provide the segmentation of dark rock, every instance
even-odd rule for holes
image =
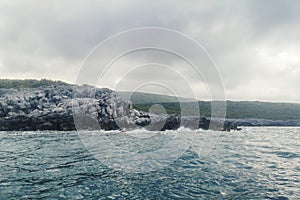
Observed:
[[[180,123],[181,121],[179,116],[177,115],[172,115],[168,116],[164,125],[162,129],[163,130],[174,130],[179,128],[180,127]]]

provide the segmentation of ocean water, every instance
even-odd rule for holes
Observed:
[[[99,136],[92,147],[100,147],[95,150],[85,143],[77,132],[0,132],[0,199],[279,199],[300,199],[300,128],[290,127],[244,127],[241,132],[229,132],[197,131],[191,143],[170,143],[173,134],[190,135],[191,131],[183,129],[148,136],[146,131],[130,133],[118,132],[92,132]],[[164,165],[153,165],[150,155],[165,159]],[[115,146],[119,147],[120,151],[104,151],[112,148],[109,140],[114,142]],[[138,170],[144,164],[149,166],[149,162],[152,167]],[[136,168],[122,168],[121,166],[132,167],[136,161]],[[173,156],[167,156],[178,153],[175,149],[180,149],[180,154]],[[109,161],[100,155],[113,158]],[[170,144],[164,151],[158,150]],[[154,154],[145,154],[145,152],[157,152]],[[206,140],[208,136],[212,140]],[[207,145],[208,141],[214,141]],[[169,148],[174,144],[174,148]],[[119,162],[115,166],[114,162]],[[127,165],[128,161],[132,165]]]

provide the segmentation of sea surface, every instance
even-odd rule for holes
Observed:
[[[300,128],[290,127],[244,127],[241,132],[228,132],[196,131],[193,140],[189,143],[174,143],[174,148],[170,148],[172,145],[172,135],[176,134],[187,135],[191,134],[190,130],[183,129],[162,133],[158,132],[148,137],[147,132],[139,131],[133,133],[119,132],[92,132],[102,136],[93,142],[101,149],[112,149],[111,141],[123,151],[105,151],[106,158],[110,156],[115,159],[105,160],[100,151],[89,149],[77,132],[0,132],[0,199],[157,199],[287,199],[300,199]],[[165,165],[156,165],[150,162],[153,157],[145,157],[145,155],[166,159]],[[162,155],[170,150],[169,155],[176,153],[177,144],[182,151],[177,157]],[[139,162],[136,168],[122,168],[121,166],[131,167],[135,162]],[[165,147],[167,143],[171,145],[160,153],[159,149]],[[144,170],[138,170],[144,164],[149,166]],[[157,153],[151,154],[144,154],[152,151]],[[209,145],[205,145],[209,141],[214,141]],[[206,140],[210,135],[212,140]],[[114,162],[119,162],[115,166]],[[127,165],[128,161],[132,165]]]

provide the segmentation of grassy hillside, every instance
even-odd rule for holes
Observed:
[[[239,102],[227,101],[227,107],[226,118],[255,118],[264,119],[281,120],[285,120],[300,119],[300,104],[288,103],[280,103],[258,102]],[[166,108],[167,113],[181,113],[180,104],[175,102],[164,102],[159,104]],[[198,103],[201,116],[207,116],[207,117],[211,115],[211,102],[199,101]],[[153,104],[154,103],[148,103],[146,104],[134,104],[134,108],[139,110],[148,111]],[[195,112],[193,109],[192,103],[187,103],[186,101],[185,105],[185,111],[191,114]]]
[[[228,118],[256,118],[280,120],[281,118],[282,120],[289,119],[300,119],[300,104],[292,103],[280,103],[258,102],[234,102],[230,101],[228,102],[227,103],[227,114]]]

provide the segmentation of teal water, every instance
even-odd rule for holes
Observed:
[[[0,199],[300,199],[300,128],[278,127],[246,127],[240,132],[221,133],[214,147],[206,157],[200,157],[196,150],[201,145],[202,138],[195,139],[191,147],[169,165],[163,168],[153,171],[137,173],[130,173],[107,166],[87,151],[81,141],[76,132],[0,132]],[[163,134],[156,136],[155,142],[142,143],[143,147],[152,150],[145,145],[150,146],[164,141],[166,137]],[[106,133],[113,134],[115,139],[124,138],[124,132]],[[97,141],[102,147],[106,147],[107,141]],[[134,147],[141,149],[138,143],[134,143]],[[199,132],[200,136],[205,132]]]

